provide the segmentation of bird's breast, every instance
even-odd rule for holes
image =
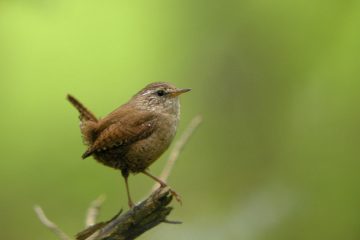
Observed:
[[[171,143],[176,133],[177,126],[178,120],[176,116],[165,116],[167,115],[161,117],[158,122],[156,129],[148,138],[141,140],[136,143],[132,145],[126,156],[130,171],[135,172],[141,171],[145,169],[162,155],[167,149]]]

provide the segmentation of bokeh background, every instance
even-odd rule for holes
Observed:
[[[359,145],[360,141],[360,30],[360,1],[320,0],[287,1],[283,0],[265,1],[175,1],[157,0],[153,1],[13,0],[1,0],[0,5],[0,147],[1,151],[0,172],[0,233],[1,239],[56,239],[36,218],[32,209],[34,204],[40,204],[50,218],[71,235],[82,229],[85,211],[91,201],[101,194],[108,196],[99,219],[108,219],[121,208],[127,207],[123,181],[118,172],[102,166],[90,159],[81,162],[80,157],[85,148],[81,142],[76,111],[65,100],[66,93],[72,93],[99,116],[103,116],[127,100],[144,85],[154,81],[169,81],[180,87],[190,87],[194,91],[182,97],[181,132],[196,114],[201,113],[205,120],[183,151],[168,182],[183,196],[183,206],[173,203],[175,209],[170,218],[183,221],[183,226],[162,225],[146,233],[140,239],[241,239],[245,240],[266,239],[360,239]],[[154,183],[146,177],[139,175],[130,179],[133,197],[140,200]],[[166,154],[150,168],[154,174],[159,174],[165,162]]]

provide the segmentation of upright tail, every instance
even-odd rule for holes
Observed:
[[[68,101],[79,111],[80,115],[81,122],[82,121],[89,121],[98,122],[98,119],[86,108],[76,99],[72,96],[68,94],[67,97]]]

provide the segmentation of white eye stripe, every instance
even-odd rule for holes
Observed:
[[[147,90],[141,94],[143,96],[148,95],[153,93],[153,90]]]

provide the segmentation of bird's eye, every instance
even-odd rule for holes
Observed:
[[[155,93],[159,96],[164,96],[165,95],[165,91],[163,90],[159,90]]]

